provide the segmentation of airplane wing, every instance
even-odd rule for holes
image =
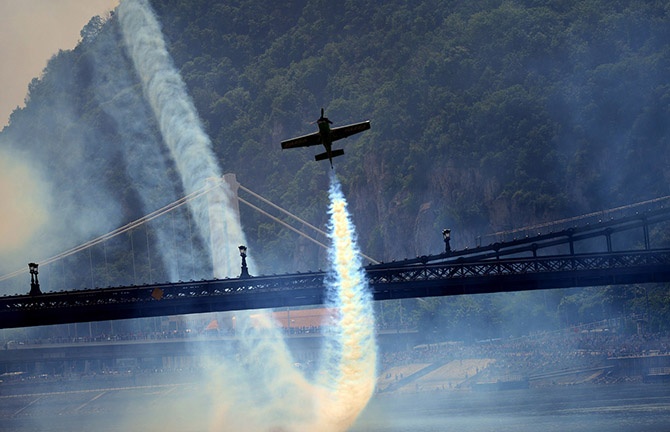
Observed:
[[[282,149],[287,149],[301,147],[305,147],[309,146],[318,145],[322,143],[320,134],[317,132],[314,133],[291,139],[281,142]]]
[[[332,142],[364,131],[370,129],[370,121],[366,121],[364,122],[358,123],[340,127],[334,128],[332,129],[330,134],[332,138]]]

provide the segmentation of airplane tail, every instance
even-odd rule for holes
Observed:
[[[322,153],[315,156],[315,160],[318,161],[324,160],[329,158],[330,157],[335,157],[344,155],[344,150],[342,149],[338,149],[336,150],[332,150],[330,154],[327,152]]]

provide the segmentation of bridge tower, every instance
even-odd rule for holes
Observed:
[[[214,187],[208,195],[208,212],[210,224],[210,245],[213,273],[214,278],[236,277],[235,271],[239,272],[239,259],[237,246],[240,240],[231,238],[230,225],[240,226],[240,218],[238,194],[240,184],[233,173],[223,175],[222,178],[211,178],[207,180],[209,186]],[[234,245],[230,247],[222,247],[222,245]]]

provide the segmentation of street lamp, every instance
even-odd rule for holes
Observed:
[[[246,261],[246,257],[247,247],[243,245],[241,245],[237,248],[239,249],[241,258],[242,258],[241,271],[239,278],[246,278],[250,277]]]
[[[442,233],[444,242],[445,244],[445,253],[449,253],[451,252],[450,241],[450,229],[443,229]]]
[[[33,296],[42,294],[40,288],[38,278],[38,263],[30,263],[28,264],[31,277],[31,282],[30,295]]]

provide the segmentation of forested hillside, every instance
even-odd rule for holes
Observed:
[[[203,121],[224,172],[234,172],[242,184],[314,224],[325,224],[329,164],[314,162],[314,149],[280,150],[279,141],[313,131],[321,106],[335,125],[370,119],[372,130],[344,141],[345,156],[335,160],[335,169],[345,188],[364,253],[383,261],[442,251],[441,228],[452,228],[452,248],[473,246],[475,236],[670,195],[670,6],[665,1],[401,1],[153,0],[169,49]],[[60,52],[30,85],[26,107],[15,111],[0,137],[0,146],[29,154],[48,185],[61,217],[51,228],[78,238],[101,234],[180,197],[171,165],[140,154],[132,161],[119,153],[134,140],[161,140],[122,44],[115,15],[94,18],[82,31],[82,41],[74,51]],[[260,272],[304,270],[323,266],[323,252],[271,221],[243,207],[242,222]],[[469,298],[456,300],[473,320],[481,319],[489,307]],[[549,313],[552,320],[563,295],[558,294],[528,317]],[[617,309],[633,296],[608,296],[609,305]],[[136,188],[151,188],[155,197],[141,201]],[[654,233],[656,241],[668,241],[666,233]],[[501,317],[485,317],[492,324]]]
[[[243,183],[310,218],[321,217],[326,166],[312,162],[312,151],[279,152],[278,141],[310,130],[321,106],[338,124],[370,118],[374,127],[354,142],[345,144],[346,157],[337,160],[337,171],[348,187],[365,251],[384,260],[440,250],[440,229],[452,226],[457,244],[466,245],[478,234],[616,206],[667,194],[670,162],[668,125],[670,52],[669,7],[663,2],[476,2],[326,2],[155,2],[172,50],[226,169],[238,173]]]

